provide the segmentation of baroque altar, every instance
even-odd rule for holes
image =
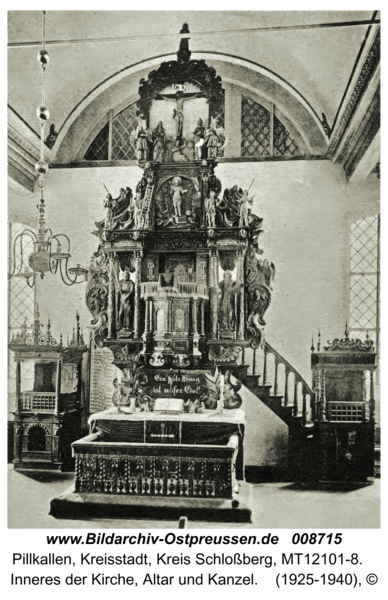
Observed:
[[[190,507],[194,501],[208,507],[234,509],[239,506],[239,484],[244,478],[244,435],[245,419],[240,392],[244,375],[244,352],[246,347],[258,348],[264,341],[264,315],[270,303],[275,267],[260,255],[259,237],[262,232],[262,219],[252,212],[253,196],[237,185],[224,186],[216,174],[218,152],[228,135],[217,131],[223,108],[222,79],[202,60],[191,60],[187,38],[182,38],[176,62],[164,63],[140,82],[138,106],[139,122],[136,138],[139,164],[143,172],[135,190],[121,188],[117,199],[108,193],[104,203],[107,218],[95,224],[99,247],[92,259],[85,300],[93,318],[95,345],[111,350],[113,363],[123,373],[114,382],[113,407],[90,417],[90,435],[72,444],[77,466],[73,491],[52,502],[52,513],[65,511],[68,503],[107,506],[109,496],[129,508],[142,503],[145,507],[156,501]],[[175,102],[169,124],[158,120],[163,111],[159,104]],[[182,152],[189,142],[193,144],[193,153]],[[201,116],[196,120],[192,114],[198,108]],[[151,122],[159,121],[153,131]]]

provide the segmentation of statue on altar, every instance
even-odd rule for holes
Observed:
[[[180,177],[174,177],[172,181],[171,187],[172,199],[175,217],[181,217],[181,211],[182,195],[188,191],[182,187],[182,181]]]
[[[162,121],[160,121],[158,125],[153,132],[153,160],[157,162],[163,162],[164,154],[165,152],[166,136]]]
[[[220,282],[221,298],[218,313],[218,322],[221,333],[224,332],[235,332],[236,324],[236,312],[235,308],[236,302],[236,295],[242,288],[244,284],[232,280],[232,273],[227,269],[224,274],[224,279]]]
[[[208,197],[205,201],[205,210],[207,225],[209,228],[213,228],[217,225],[215,225],[216,209],[216,202],[215,193],[212,189],[212,191],[210,191],[209,199]]]
[[[255,196],[248,197],[248,190],[245,190],[240,200],[239,211],[239,227],[249,227],[249,208],[248,204],[252,205]]]
[[[183,137],[183,128],[184,120],[183,105],[185,101],[191,100],[202,95],[200,92],[192,94],[185,95],[182,91],[177,91],[174,97],[172,98],[168,95],[160,94],[157,99],[162,99],[171,102],[175,102],[176,106],[173,111],[173,118],[175,121],[175,139],[178,140]]]
[[[266,323],[264,319],[264,315],[271,302],[271,297],[275,275],[275,266],[273,262],[269,263],[266,259],[259,259],[254,245],[250,245],[247,253],[245,274],[247,298],[247,310],[248,314],[247,325],[247,332],[256,344],[256,346],[261,343],[263,332],[262,328]]]
[[[202,156],[202,148],[204,143],[205,135],[205,129],[203,125],[203,122],[201,118],[199,118],[197,123],[197,127],[195,129],[193,133],[194,134],[195,148],[196,158],[201,160]]]
[[[128,228],[133,222],[132,216],[133,212],[132,199],[133,199],[132,190],[128,187],[124,188],[120,188],[119,195],[116,199],[108,192],[106,197],[104,200],[103,205],[107,212],[104,220],[95,223],[98,230],[97,233],[101,236],[104,230],[112,230],[116,228]]]
[[[148,145],[152,140],[152,135],[150,131],[147,127],[146,121],[143,115],[139,116],[140,121],[138,125],[135,133],[136,145],[136,149],[138,161],[141,162],[148,160],[149,156],[149,150]]]
[[[218,154],[219,141],[219,137],[217,131],[217,126],[218,122],[217,118],[212,119],[208,128],[205,133],[205,140],[207,151],[207,158],[217,158]]]
[[[131,330],[133,325],[134,299],[134,292],[135,284],[130,278],[129,270],[127,268],[124,273],[124,278],[119,282],[120,296],[120,302],[118,318],[118,325],[119,329]]]

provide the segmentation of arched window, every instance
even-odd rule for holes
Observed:
[[[295,156],[299,155],[298,146],[287,129],[281,121],[274,115],[272,124],[270,111],[255,101],[248,97],[242,96],[241,129],[241,156]]]
[[[30,329],[34,320],[34,297],[35,286],[31,288],[28,284],[26,279],[22,277],[10,277],[8,284],[9,301],[8,304],[8,328],[9,342],[14,333],[20,332],[22,324],[26,321]],[[25,236],[23,240],[23,247],[18,242],[15,246],[15,272],[18,272],[28,266],[27,260],[29,255],[33,252],[33,242],[29,237]],[[13,272],[14,266],[12,263],[13,257],[14,243],[17,237],[27,226],[21,223],[10,223],[9,228],[9,273]],[[32,390],[34,375],[34,365],[33,361],[21,362],[22,387],[22,391],[28,390]],[[13,360],[13,352],[9,351],[9,374],[8,381],[10,398],[13,399],[16,389],[16,371],[15,364]]]
[[[350,240],[350,309],[349,328],[352,337],[364,340],[367,334],[374,342],[377,350],[379,346],[379,233],[380,229],[379,222],[379,216],[375,215],[358,220],[351,223]]]
[[[112,141],[111,156],[109,156],[109,138],[110,122],[108,122],[98,134],[90,145],[84,156],[84,160],[92,160],[96,161],[107,160],[136,160],[135,133],[138,124],[138,120],[136,116],[136,102],[113,117],[111,121],[112,137]]]

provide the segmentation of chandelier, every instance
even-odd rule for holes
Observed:
[[[48,172],[49,166],[44,156],[45,125],[51,115],[46,105],[46,68],[50,60],[49,55],[45,47],[45,19],[46,11],[43,11],[42,24],[42,47],[38,53],[37,58],[42,70],[42,103],[37,110],[37,116],[40,122],[40,159],[35,165],[35,169],[39,176],[38,183],[40,190],[40,203],[37,207],[39,212],[39,225],[38,234],[27,228],[15,237],[13,248],[13,270],[9,277],[21,277],[25,278],[29,286],[33,288],[36,274],[40,273],[42,280],[47,272],[55,274],[59,271],[63,282],[67,285],[86,282],[88,271],[79,265],[68,269],[68,261],[71,256],[70,251],[70,238],[65,234],[61,233],[53,235],[51,228],[46,229],[45,214],[45,204],[43,191],[45,186],[45,176]],[[33,241],[33,251],[28,258],[28,266],[23,271],[23,248],[27,240]],[[18,248],[20,252],[20,259],[18,262],[15,256]],[[53,252],[54,243],[56,247]]]

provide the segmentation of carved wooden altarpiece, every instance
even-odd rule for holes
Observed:
[[[201,158],[178,161],[152,160],[156,148],[164,155],[162,125],[155,139],[147,128],[148,116],[161,91],[168,86],[176,86],[179,91],[194,82],[209,103],[210,117],[220,111],[223,95],[221,78],[203,61],[190,60],[188,40],[183,39],[178,54],[178,60],[163,64],[140,83],[138,107],[143,119],[138,130],[139,163],[144,173],[134,192],[122,188],[118,199],[107,196],[105,221],[96,224],[99,247],[92,260],[85,301],[93,317],[94,343],[112,350],[114,364],[124,373],[113,399],[114,407],[91,419],[98,427],[89,436],[73,444],[76,461],[76,493],[127,495],[129,504],[135,496],[194,498],[210,501],[220,498],[237,507],[235,480],[243,478],[244,415],[238,391],[247,368],[244,364],[244,349],[249,345],[256,349],[263,341],[263,317],[271,296],[274,265],[260,259],[258,242],[263,220],[251,212],[248,193],[232,183],[225,190],[216,174],[217,163],[212,151],[213,133],[205,130],[203,139],[198,135]],[[184,402],[184,412],[173,416],[154,413],[156,398],[181,398]],[[177,129],[175,148],[181,148],[182,136]],[[152,422],[152,438],[147,422]]]

